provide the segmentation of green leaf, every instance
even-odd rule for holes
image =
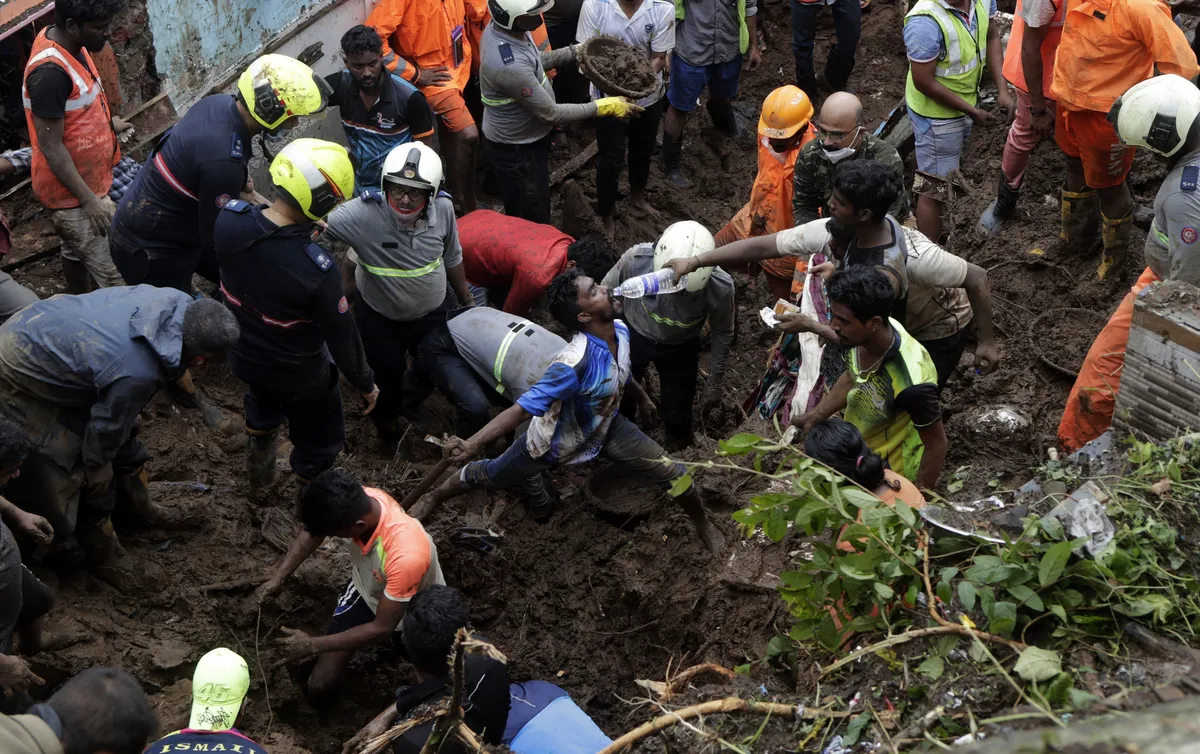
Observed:
[[[743,455],[747,453],[760,443],[764,439],[756,435],[748,433],[739,433],[719,443],[720,450],[724,453],[732,455]]]
[[[1071,691],[1073,691],[1073,678],[1069,673],[1061,672],[1052,679],[1046,690],[1044,695],[1047,701],[1055,708],[1060,708],[1065,707],[1071,703]]]
[[[752,663],[747,663],[745,664],[739,665],[734,668],[734,673],[741,675],[750,675]]]
[[[842,493],[847,503],[853,505],[861,510],[868,510],[880,507],[881,501],[876,497],[856,487],[847,486],[842,488]]]
[[[996,602],[993,606],[991,619],[989,622],[989,630],[994,633],[1005,636],[1009,635],[1016,628],[1016,604],[1009,602]]]
[[[778,657],[790,651],[792,646],[788,639],[784,636],[776,635],[771,638],[768,643],[766,655],[768,659]]]
[[[907,606],[911,606],[915,605],[919,592],[919,588],[917,584],[913,583],[906,592],[904,601]]]
[[[896,499],[893,509],[902,521],[910,528],[914,528],[916,524],[916,516],[911,507],[901,499]]]
[[[769,515],[763,526],[764,532],[769,539],[774,542],[779,542],[787,533],[787,511],[781,507],[776,507],[771,510]]]
[[[928,678],[931,681],[936,681],[944,674],[944,659],[939,656],[931,656],[926,659],[918,666],[917,671]]]
[[[870,721],[871,713],[865,712],[851,720],[843,737],[843,746],[847,748],[853,747],[857,742],[867,724]]]
[[[1022,651],[1014,667],[1014,672],[1023,679],[1029,681],[1043,681],[1051,679],[1062,672],[1062,660],[1057,652],[1046,650],[1035,646],[1031,646]]]
[[[958,597],[965,610],[970,611],[974,609],[977,595],[975,587],[970,581],[959,581],[957,588]]]
[[[940,580],[949,582],[959,575],[959,569],[952,567],[945,567],[940,570],[939,575]]]
[[[684,474],[673,481],[669,491],[670,495],[674,497],[678,497],[686,492],[692,487],[693,481],[689,472]]]
[[[1038,566],[1038,578],[1040,586],[1045,587],[1057,581],[1071,556],[1071,543],[1063,541],[1052,545],[1043,556]]]
[[[949,583],[944,581],[940,581],[935,588],[936,595],[942,602],[944,604],[949,604],[952,599],[952,591]]]
[[[894,590],[888,585],[878,581],[876,581],[873,585],[875,593],[880,600],[887,601],[891,600],[895,595]]]
[[[836,566],[839,573],[851,579],[858,581],[874,581],[876,577],[873,571],[866,571],[855,567],[845,562],[845,559],[840,559]]]
[[[1065,624],[1067,621],[1067,615],[1063,606],[1058,604],[1051,604],[1048,609]]]
[[[1023,585],[1009,586],[1007,591],[1016,599],[1031,609],[1040,612],[1044,611],[1044,603],[1040,596],[1029,587]]]
[[[1113,605],[1113,609],[1117,612],[1130,617],[1139,617],[1152,613],[1155,620],[1161,622],[1166,620],[1175,608],[1174,604],[1166,596],[1153,594],[1130,599],[1124,604]]]
[[[1065,532],[1061,522],[1058,518],[1046,516],[1039,520],[1042,530],[1047,534],[1049,538],[1057,541],[1065,539]]]
[[[983,663],[988,661],[986,647],[979,641],[977,640],[972,642],[971,646],[968,652],[969,656],[974,662]]]

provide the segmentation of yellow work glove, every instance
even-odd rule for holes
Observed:
[[[645,109],[628,99],[623,97],[607,97],[596,100],[598,115],[602,117],[615,117],[624,119],[636,114],[640,113]]]

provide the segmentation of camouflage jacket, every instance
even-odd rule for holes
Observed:
[[[825,153],[820,139],[815,139],[803,147],[797,157],[794,175],[793,216],[795,228],[828,214],[827,203],[832,193],[834,166]],[[903,182],[904,174],[903,163],[896,149],[889,143],[867,132],[863,138],[855,158],[874,159],[892,168]],[[903,223],[911,215],[907,191],[902,191],[888,213]]]

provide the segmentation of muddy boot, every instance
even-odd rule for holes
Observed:
[[[557,508],[555,500],[546,489],[542,474],[539,473],[515,485],[514,490],[529,516],[537,523],[544,523],[548,521]]]
[[[203,525],[204,517],[183,508],[156,505],[151,499],[147,476],[144,466],[133,473],[117,476],[114,482],[117,509],[122,527],[131,523],[138,526],[178,530],[199,528]]]
[[[1097,279],[1102,281],[1111,275],[1119,274],[1123,267],[1128,254],[1128,248],[1132,225],[1133,214],[1132,209],[1129,214],[1119,218],[1111,219],[1101,213],[1102,223],[1102,239],[1103,251],[1101,261],[1097,270]]]
[[[728,173],[732,171],[733,163],[730,147],[730,137],[715,127],[704,127],[702,131],[702,136],[706,144],[713,152],[719,161],[723,172]]]
[[[246,445],[246,470],[247,478],[252,489],[260,490],[274,484],[277,477],[277,462],[278,430],[266,431],[251,430],[247,428],[248,435]]]
[[[987,236],[996,236],[1001,230],[1006,221],[1013,216],[1019,195],[1019,188],[1012,188],[1008,185],[1006,177],[1001,171],[997,197],[984,211],[979,222],[979,230]]]
[[[139,571],[133,564],[121,545],[113,528],[110,517],[106,517],[88,522],[81,522],[76,534],[80,547],[84,554],[87,567],[92,575],[121,592],[137,591],[143,584]]]
[[[689,517],[696,532],[705,548],[711,553],[716,554],[724,544],[724,537],[714,528],[708,522],[699,492],[695,484],[686,493],[676,498],[676,501]]]
[[[667,180],[676,187],[687,189],[692,187],[691,181],[682,173],[681,168],[683,141],[682,137],[676,138],[664,132],[663,137],[662,158],[664,174]]]
[[[1088,251],[1095,239],[1100,219],[1099,197],[1096,191],[1089,189],[1079,192],[1072,192],[1061,189],[1061,225],[1060,236],[1067,250],[1076,253],[1084,253]]]

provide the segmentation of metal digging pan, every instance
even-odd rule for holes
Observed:
[[[622,96],[636,100],[648,96],[658,88],[657,79],[649,87],[639,91],[632,90],[609,81],[594,68],[592,62],[594,58],[603,58],[612,56],[619,48],[636,49],[619,39],[608,36],[598,36],[588,39],[583,46],[583,57],[581,72],[603,93],[610,96]],[[649,67],[649,60],[645,58],[645,65]]]

